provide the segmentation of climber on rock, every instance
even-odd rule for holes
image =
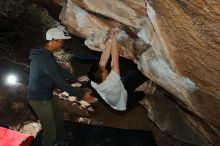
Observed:
[[[123,78],[122,79],[120,75],[119,60],[119,46],[117,40],[117,36],[119,32],[119,29],[114,29],[111,37],[106,44],[106,47],[101,56],[99,63],[94,64],[89,70],[87,74],[89,79],[91,80],[91,85],[98,93],[105,102],[110,105],[113,109],[117,110],[122,111],[126,110],[128,108],[138,104],[138,102],[144,98],[145,94],[144,92],[140,91],[134,91],[137,87],[146,81],[146,77],[140,72],[138,71],[134,72]],[[109,72],[106,68],[106,66],[110,57],[110,54],[112,59],[111,64],[111,71]]]

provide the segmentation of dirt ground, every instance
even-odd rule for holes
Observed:
[[[88,117],[87,115],[86,118],[93,120],[99,125],[103,126],[119,128],[126,129],[134,129],[141,130],[152,131],[154,135],[157,142],[158,146],[190,146],[186,144],[184,144],[162,133],[148,118],[147,112],[144,107],[140,105],[124,113],[118,113],[110,109],[108,106],[101,102],[100,102],[95,105],[95,112],[91,113]],[[28,123],[32,121],[36,121],[36,119],[32,112],[26,103],[26,101],[20,99],[8,100],[1,100],[0,104],[1,108],[0,113],[0,124],[2,125],[11,127],[11,128],[19,130],[19,128]],[[72,119],[65,119],[67,120],[74,121],[75,117],[74,115]]]

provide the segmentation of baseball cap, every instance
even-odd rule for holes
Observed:
[[[71,37],[69,33],[69,32],[66,31],[58,28],[53,28],[49,29],[46,33],[46,40],[51,40],[62,39],[66,40],[64,39],[70,39]]]

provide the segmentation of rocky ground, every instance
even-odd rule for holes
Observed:
[[[128,111],[123,113],[119,113],[112,110],[105,104],[100,101],[92,106],[95,111],[88,114],[84,114],[78,115],[73,111],[74,107],[68,102],[60,102],[63,107],[69,104],[69,108],[62,108],[65,112],[65,119],[69,121],[77,121],[81,123],[88,124],[119,128],[128,129],[149,130],[153,131],[155,138],[157,142],[158,146],[168,146],[172,145],[177,146],[189,146],[178,141],[162,133],[148,118],[147,112],[145,108],[140,105]],[[8,126],[13,129],[23,132],[29,133],[35,135],[40,128],[37,120],[28,106],[25,98],[15,98],[10,100],[6,100],[0,99],[0,108],[1,106],[0,114],[1,120],[0,118],[0,123],[5,126]]]

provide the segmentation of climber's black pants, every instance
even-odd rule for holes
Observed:
[[[136,71],[132,72],[127,75],[121,79],[124,86],[128,94],[127,107],[127,108],[137,105],[141,99],[142,100],[144,98],[145,94],[143,91],[135,91],[136,88],[140,85],[144,83],[147,79],[140,71]]]

